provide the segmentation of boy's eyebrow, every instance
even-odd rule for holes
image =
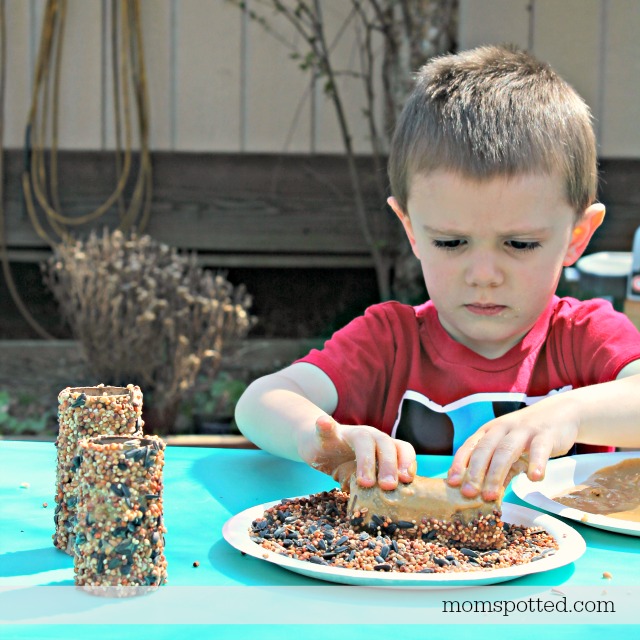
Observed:
[[[543,227],[528,227],[509,230],[509,228],[500,234],[502,236],[533,235],[543,235],[551,231],[553,227],[547,226]],[[422,228],[428,233],[435,235],[449,235],[453,236],[462,235],[467,235],[465,232],[458,229],[448,228],[443,227],[439,228],[432,227],[428,225],[422,225]]]

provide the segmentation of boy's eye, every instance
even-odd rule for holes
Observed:
[[[433,246],[440,249],[449,250],[453,250],[457,249],[463,245],[465,241],[460,239],[455,239],[451,240],[433,240]]]
[[[531,251],[541,246],[540,242],[534,241],[526,241],[510,240],[505,243],[513,249],[520,251]]]

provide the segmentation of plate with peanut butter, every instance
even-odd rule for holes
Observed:
[[[506,503],[501,504],[500,511],[478,514],[475,520],[453,518],[447,522],[426,518],[405,520],[369,513],[366,507],[353,506],[354,496],[338,488],[330,491],[272,502],[250,508],[230,518],[223,527],[223,535],[227,542],[244,554],[311,578],[348,585],[395,587],[457,587],[496,584],[531,574],[557,569],[577,560],[586,550],[584,539],[572,527],[553,517],[528,508]]]
[[[518,497],[529,504],[565,518],[590,526],[627,535],[640,536],[640,451],[624,451],[622,452],[588,454],[564,457],[552,460],[548,463],[545,478],[538,482],[532,482],[522,473],[513,480],[512,489]]]

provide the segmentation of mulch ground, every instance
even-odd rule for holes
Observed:
[[[72,341],[31,341],[7,340],[0,342],[0,390],[7,392],[11,400],[9,409],[12,416],[21,419],[48,414],[50,428],[55,430],[57,411],[57,398],[59,391],[68,386],[81,386],[93,384],[90,380],[85,363],[76,343]]]
[[[23,435],[40,435],[40,432],[16,432],[31,420],[47,414],[47,437],[54,436],[57,430],[57,398],[60,391],[69,386],[94,386],[104,381],[95,379],[85,362],[78,344],[71,340],[0,340],[0,436]],[[234,377],[248,382],[264,374],[280,369],[322,343],[322,339],[252,339],[242,343],[225,358],[222,370]],[[189,424],[178,424],[175,432],[188,434],[192,432]],[[1,399],[7,396],[11,399],[9,407],[4,406]],[[3,413],[8,409],[11,419]],[[186,416],[180,416],[184,423]]]

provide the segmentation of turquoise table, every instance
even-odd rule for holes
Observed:
[[[0,452],[0,638],[168,638],[256,638],[365,638],[369,640],[394,636],[431,639],[458,637],[491,638],[509,633],[515,638],[600,638],[609,632],[640,638],[640,562],[640,539],[602,531],[570,522],[587,541],[587,552],[573,564],[544,573],[522,577],[502,585],[450,590],[369,588],[337,585],[307,578],[238,552],[223,540],[220,529],[229,517],[249,507],[269,501],[334,488],[334,481],[302,464],[279,459],[260,451],[167,447],[165,471],[165,514],[169,586],[138,598],[110,599],[86,595],[73,587],[73,560],[52,546],[56,452],[53,444],[1,441]],[[507,600],[538,599],[538,611],[509,614],[442,614],[442,598],[466,601],[489,598],[494,603],[497,597]],[[539,606],[563,599],[570,604],[578,598],[587,603],[602,599],[612,603],[617,613],[583,614],[539,610]],[[445,472],[451,459],[447,457],[420,457],[419,474],[436,475]],[[522,504],[509,490],[504,500]],[[604,580],[603,571],[609,571],[614,579]]]

